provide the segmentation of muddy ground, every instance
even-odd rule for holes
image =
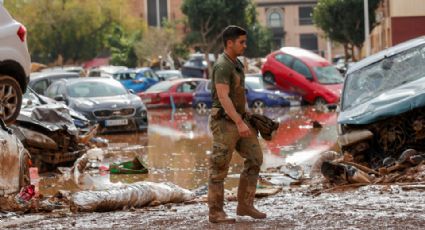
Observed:
[[[0,212],[0,229],[8,228],[15,229],[89,229],[97,228],[148,229],[313,229],[321,228],[346,229],[364,229],[403,228],[416,229],[425,226],[425,205],[421,186],[410,190],[405,186],[370,186],[339,192],[332,191],[318,195],[317,190],[304,185],[294,187],[284,186],[281,193],[256,200],[259,209],[268,213],[268,218],[264,220],[253,220],[249,218],[238,218],[235,225],[220,225],[210,224],[207,219],[207,205],[203,202],[196,202],[189,204],[172,204],[121,211],[101,213],[71,213],[68,208],[56,210],[50,213],[25,214]],[[107,156],[105,163],[127,160],[138,154],[142,155],[149,167],[149,174],[135,175],[112,175],[105,173],[86,176],[84,183],[77,186],[58,171],[42,174],[39,185],[40,193],[46,196],[54,195],[58,190],[76,191],[90,189],[101,189],[115,183],[132,183],[138,181],[171,182],[188,189],[194,189],[204,186],[207,181],[207,160],[211,145],[211,138],[207,128],[207,116],[196,114],[191,108],[174,112],[163,110],[150,112],[149,132],[141,134],[135,133],[102,136],[110,140],[110,146],[104,150]],[[336,135],[336,112],[321,112],[311,108],[287,108],[267,111],[267,115],[280,122],[280,127],[274,139],[269,142],[261,141],[264,157],[263,173],[271,168],[290,163],[304,166],[306,177],[309,177],[309,168],[321,152],[335,148]],[[236,153],[232,161],[228,179],[225,185],[226,189],[234,189],[237,185],[237,176],[242,168],[243,161]],[[226,209],[229,215],[235,216],[236,202],[227,202]],[[317,129],[313,128],[312,121],[318,121],[324,127]]]
[[[370,186],[344,192],[322,194],[316,197],[296,190],[292,191],[284,191],[274,196],[256,200],[259,209],[268,213],[268,218],[263,220],[253,220],[248,217],[237,217],[237,224],[210,224],[207,220],[207,207],[205,203],[169,205],[115,212],[99,213],[89,213],[73,214],[65,210],[61,210],[48,214],[12,215],[6,218],[4,214],[0,215],[0,228],[41,229],[85,229],[89,228],[140,229],[269,229],[316,229],[320,228],[345,229],[419,229],[425,226],[425,205],[422,191],[403,191],[402,186]],[[229,215],[234,216],[237,202],[227,202],[226,209]]]

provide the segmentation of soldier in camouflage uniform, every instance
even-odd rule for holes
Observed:
[[[215,223],[231,223],[235,222],[235,218],[228,218],[223,209],[224,201],[224,189],[223,184],[228,172],[229,166],[234,150],[237,150],[240,155],[245,158],[243,171],[240,178],[237,197],[238,197],[237,215],[244,216],[250,216],[257,219],[266,218],[266,214],[259,211],[253,205],[258,176],[263,159],[262,153],[255,131],[244,118],[246,113],[245,82],[244,69],[243,65],[236,57],[242,55],[246,47],[246,42],[247,38],[246,31],[239,27],[235,26],[227,26],[223,32],[224,52],[218,59],[213,68],[212,75],[212,95],[213,103],[209,125],[213,135],[213,150],[209,160],[209,186],[208,191],[209,221]]]

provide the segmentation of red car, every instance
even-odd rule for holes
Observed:
[[[303,96],[303,100],[311,104],[335,104],[339,102],[339,100],[343,83],[343,78],[333,65],[324,58],[310,51],[294,47],[284,47],[268,55],[265,63],[262,68],[263,77],[265,81],[280,86],[285,91],[299,94]]]
[[[192,78],[186,78],[182,79],[178,79],[160,82],[154,85],[149,88],[144,92],[139,93],[138,96],[142,99],[146,106],[151,107],[159,107],[163,106],[168,107],[172,105],[171,101],[173,101],[175,105],[181,107],[186,106],[190,106],[192,103],[193,95],[198,84],[202,81],[207,81],[206,79]]]

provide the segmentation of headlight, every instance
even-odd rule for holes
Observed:
[[[143,118],[147,117],[147,111],[145,110],[141,110],[140,113],[140,117],[144,117]]]

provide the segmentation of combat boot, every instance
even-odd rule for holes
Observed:
[[[263,213],[258,210],[254,207],[254,202],[257,180],[257,176],[245,176],[242,174],[240,178],[237,197],[238,199],[238,204],[236,213],[240,216],[249,216],[255,219],[263,219],[267,217],[266,213]]]
[[[235,219],[233,218],[229,218],[223,209],[224,203],[224,187],[223,182],[215,183],[209,182],[208,195],[209,217],[209,221],[212,223],[235,223]]]

